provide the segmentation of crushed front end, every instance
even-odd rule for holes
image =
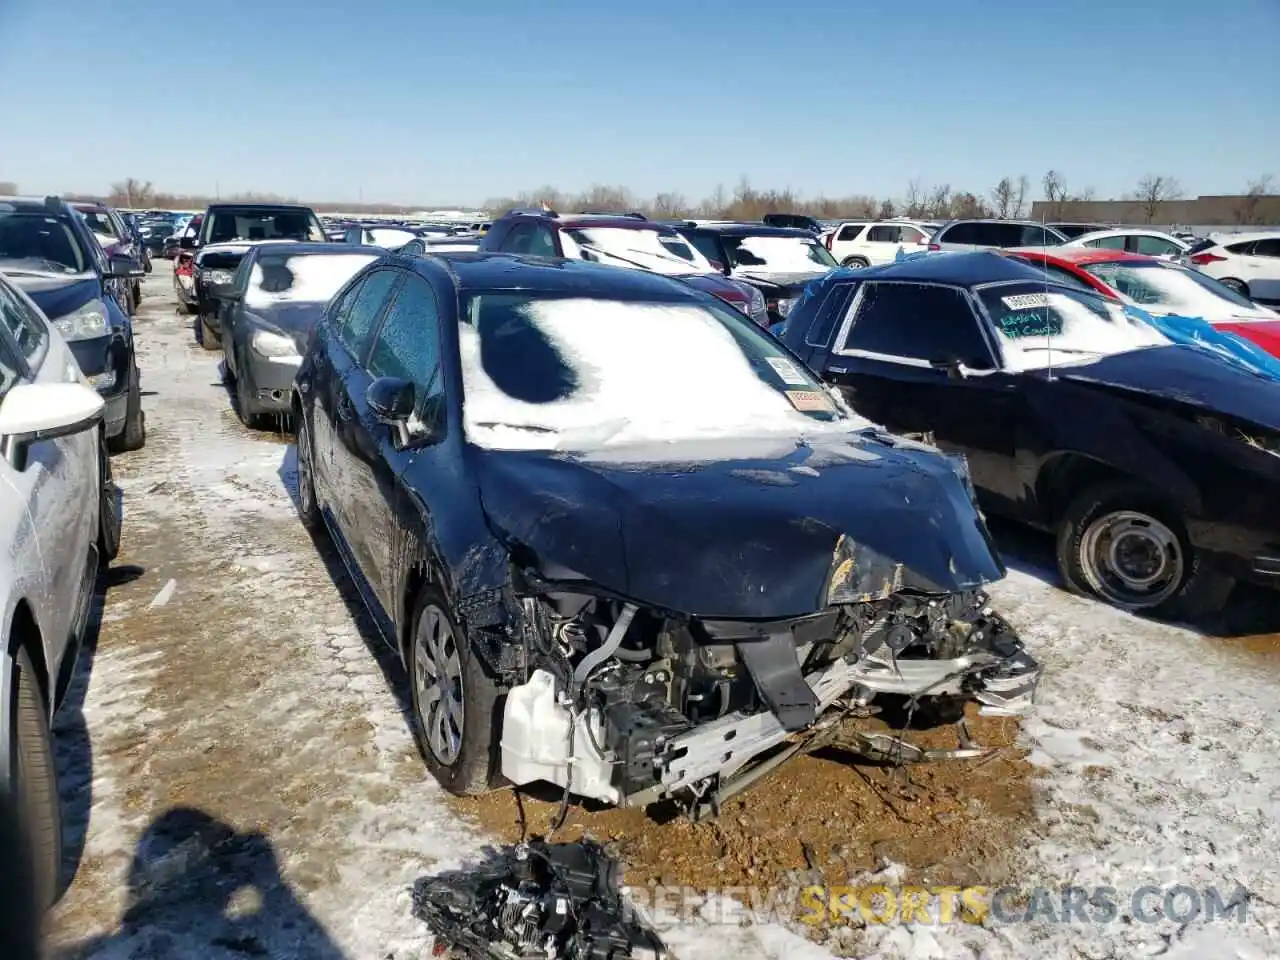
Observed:
[[[1011,626],[993,610],[981,589],[931,593],[899,567],[880,568],[873,557],[859,556],[843,539],[836,551],[821,610],[807,615],[770,620],[706,618],[647,606],[564,571],[554,579],[528,565],[514,572],[508,602],[516,604],[521,644],[505,658],[509,681],[501,737],[501,773],[515,785],[548,781],[576,795],[630,808],[673,799],[696,817],[716,814],[722,803],[792,757],[831,742],[846,718],[874,713],[873,700],[896,698],[911,712],[930,705],[954,709],[975,700],[984,714],[1018,715],[1030,707],[1040,671]],[[961,750],[925,753],[896,737],[864,738],[868,752],[905,759],[975,756],[961,721]]]

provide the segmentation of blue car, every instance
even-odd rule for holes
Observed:
[[[142,266],[131,255],[107,255],[78,214],[60,198],[0,197],[0,271],[37,304],[66,340],[84,375],[105,400],[105,432],[113,453],[140,449],[145,443],[145,422],[131,323],[125,306],[129,301],[131,287],[145,274]]]

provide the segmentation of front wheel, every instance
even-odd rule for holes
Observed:
[[[499,744],[503,699],[496,683],[488,674],[454,619],[442,594],[433,587],[425,587],[418,596],[409,645],[407,665],[411,680],[415,738],[429,770],[446,790],[458,796],[480,794],[491,790],[497,783]]]
[[[61,817],[51,731],[47,712],[30,658],[24,648],[19,648],[15,660],[13,703],[14,742],[16,765],[16,792],[21,826],[28,843],[36,878],[36,896],[42,909],[51,906],[59,897],[61,868]]]
[[[200,346],[206,350],[213,351],[221,348],[221,343],[218,335],[208,323],[204,315],[200,314],[196,321],[196,339]]]
[[[862,269],[869,266],[869,261],[862,257],[848,257],[843,261],[842,266],[853,269]]]
[[[1223,278],[1220,282],[1235,292],[1246,298],[1250,298],[1249,286],[1244,281],[1234,278]]]
[[[1057,559],[1061,574],[1072,592],[1094,595],[1116,607],[1134,612],[1199,619],[1222,608],[1235,581],[1209,568],[1187,538],[1184,522],[1178,511],[1138,484],[1122,481],[1098,485],[1082,493],[1070,506],[1060,523],[1057,538]]]
[[[314,454],[310,426],[304,410],[299,407],[295,413],[298,498],[298,512],[301,523],[308,530],[317,531],[322,528],[322,517],[316,496],[314,478]]]
[[[135,364],[131,369],[130,381],[126,403],[126,417],[124,429],[120,434],[108,441],[110,450],[114,453],[130,452],[142,449],[145,445],[146,439],[145,414],[142,408],[139,375]]]

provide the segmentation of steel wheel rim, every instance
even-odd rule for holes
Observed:
[[[424,609],[419,619],[414,639],[414,674],[415,704],[419,723],[430,751],[441,764],[452,765],[460,754],[465,711],[462,671],[456,635],[443,611],[437,605],[431,604]]]
[[[314,505],[314,490],[313,485],[309,434],[303,417],[298,427],[297,440],[298,464],[298,488],[299,500],[304,512],[309,511]]]
[[[1129,609],[1147,609],[1161,604],[1176,594],[1183,581],[1186,563],[1181,541],[1169,526],[1149,515],[1138,511],[1122,510],[1108,513],[1095,519],[1085,531],[1080,544],[1080,562],[1084,575],[1095,592],[1115,605]]]

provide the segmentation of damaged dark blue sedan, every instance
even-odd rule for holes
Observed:
[[[1009,625],[990,609],[983,586],[1004,576],[961,461],[874,428],[853,413],[774,339],[718,299],[661,276],[575,261],[464,253],[430,257],[384,256],[338,292],[320,321],[298,374],[294,393],[300,514],[307,527],[330,532],[411,677],[417,738],[428,767],[452,793],[477,793],[500,783],[552,782],[571,793],[627,807],[672,798],[703,814],[792,755],[821,746],[844,717],[868,711],[877,696],[954,708],[975,699],[989,712],[1018,713],[1030,704],[1039,670]],[[933,755],[893,738],[879,745],[911,760]]]

